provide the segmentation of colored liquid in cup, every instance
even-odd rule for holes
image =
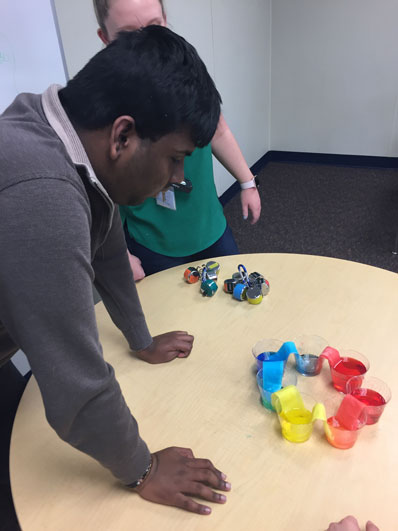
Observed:
[[[365,365],[360,361],[350,357],[343,357],[336,364],[331,371],[331,373],[333,384],[336,389],[341,392],[346,392],[346,384],[348,380],[354,376],[358,376],[366,373],[367,369]]]
[[[264,352],[256,356],[258,370],[262,369],[263,367],[263,363],[269,361],[277,361],[272,359],[274,358],[277,353],[278,352]],[[286,360],[284,360],[284,364],[286,364]]]
[[[287,412],[283,412],[279,415],[282,431],[282,435],[288,440],[292,442],[305,442],[311,435],[313,426],[312,421],[312,414],[309,410],[303,409],[293,409]]]
[[[257,360],[261,362],[267,361],[271,359],[276,353],[274,352],[263,352],[257,356]]]
[[[300,354],[296,356],[296,367],[299,372],[304,375],[309,376],[314,376],[320,373],[322,364],[322,360],[317,355],[311,354]]]
[[[347,449],[352,447],[355,443],[357,439],[358,435],[358,430],[348,430],[341,426],[336,417],[332,416],[327,419],[327,427],[325,431],[328,442],[333,446],[339,449]]]
[[[383,411],[386,404],[386,401],[381,394],[374,390],[370,389],[359,388],[354,390],[351,394],[358,400],[363,403],[367,406],[366,410],[367,416],[367,425],[375,424],[379,419]]]

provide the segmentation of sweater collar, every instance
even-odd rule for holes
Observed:
[[[53,83],[42,95],[42,104],[45,115],[50,125],[54,130],[64,145],[66,150],[72,161],[77,166],[84,166],[88,177],[93,185],[100,190],[103,195],[109,200],[113,207],[114,205],[106,190],[95,174],[89,159],[79,137],[60,102],[58,93],[62,86]]]

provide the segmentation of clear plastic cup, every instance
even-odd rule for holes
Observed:
[[[350,416],[348,413],[348,422],[341,419],[338,413],[343,401],[346,400],[347,395],[343,396],[339,395],[324,402],[327,419],[325,426],[325,433],[327,441],[336,448],[341,449],[348,449],[354,446],[356,442],[362,427],[366,425],[367,419],[367,415],[365,411],[363,411],[357,415]]]
[[[257,373],[256,378],[261,398],[262,403],[265,408],[271,411],[275,411],[271,399],[273,392],[280,389],[264,389],[263,384],[263,371],[261,368]],[[281,389],[290,385],[296,385],[297,381],[297,373],[289,367],[287,367],[282,378],[282,382]]]
[[[281,347],[284,341],[276,339],[264,339],[257,342],[252,349],[252,354],[256,360],[257,368],[258,370],[262,369],[262,365],[264,361],[269,361]]]
[[[346,393],[350,394],[358,400],[366,405],[367,419],[367,424],[370,425],[377,423],[391,397],[391,391],[387,384],[378,378],[370,376],[354,376],[347,381],[346,386]]]
[[[328,345],[328,341],[322,337],[314,335],[301,335],[293,340],[299,353],[295,355],[296,363],[296,368],[298,372],[306,376],[314,376],[320,373],[322,366],[322,359],[319,357],[322,352]]]
[[[294,407],[287,409],[280,410],[278,402],[275,407],[281,427],[282,434],[285,439],[291,442],[299,443],[307,441],[311,436],[313,429],[313,409],[316,404],[316,400],[311,396],[300,392],[301,397],[303,401],[304,407]]]
[[[361,353],[351,350],[340,350],[340,360],[330,369],[333,385],[339,392],[346,393],[346,386],[349,379],[355,376],[362,377],[369,369],[370,364],[367,358]]]

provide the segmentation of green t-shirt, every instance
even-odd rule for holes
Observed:
[[[123,225],[126,221],[129,234],[140,244],[153,251],[171,257],[187,256],[202,251],[217,241],[225,231],[226,221],[223,210],[218,198],[214,182],[211,148],[209,144],[206,148],[196,149],[191,156],[186,158],[184,164],[185,177],[191,180],[193,185],[192,191],[188,194],[181,191],[175,191],[176,211],[158,205],[155,198],[148,198],[142,205],[131,207],[121,205],[120,210]]]

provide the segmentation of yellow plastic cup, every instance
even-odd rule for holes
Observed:
[[[311,436],[313,429],[313,424],[315,420],[326,421],[326,414],[323,404],[317,403],[315,399],[309,395],[305,394],[301,394],[295,386],[288,386],[273,394],[272,397],[272,405],[277,412],[283,437],[290,442],[299,443],[307,441]]]

